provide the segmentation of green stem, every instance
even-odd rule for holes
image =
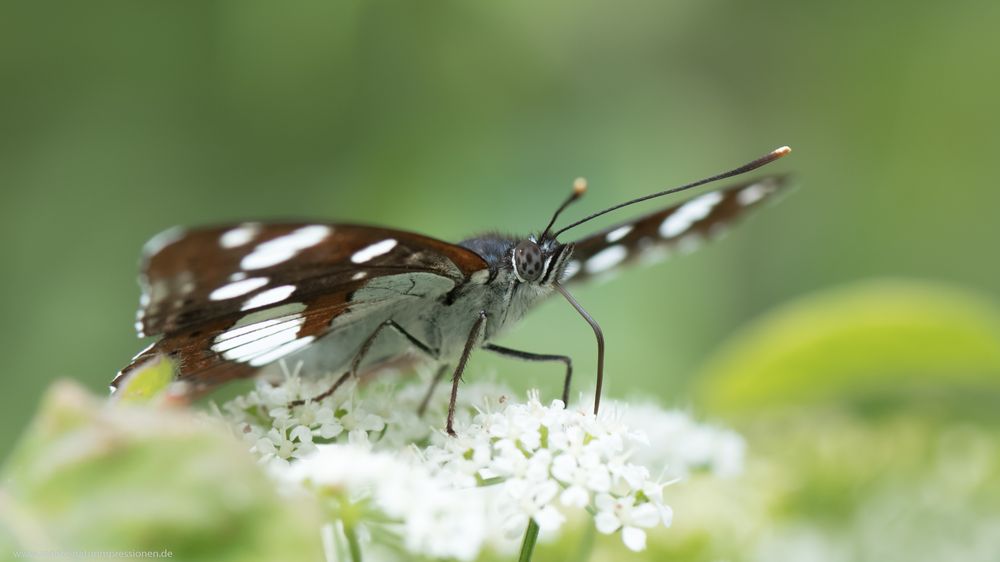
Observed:
[[[349,526],[345,524],[344,531],[349,547],[351,560],[353,562],[362,562],[362,556],[360,544],[357,534],[353,525]]]
[[[519,562],[529,562],[531,561],[535,545],[536,544],[539,532],[539,527],[534,519],[530,519],[524,537],[519,558]]]

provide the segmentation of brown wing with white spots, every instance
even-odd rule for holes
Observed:
[[[159,354],[169,355],[178,365],[179,377],[192,383],[196,390],[209,388],[228,380],[250,376],[257,368],[298,350],[327,333],[334,319],[347,313],[361,315],[367,307],[386,304],[405,295],[390,289],[376,290],[382,280],[408,275],[438,281],[423,284],[423,293],[404,296],[436,297],[489,266],[476,253],[462,247],[404,231],[357,225],[290,223],[282,224],[245,223],[186,231],[170,230],[156,237],[145,246],[141,280],[142,294],[136,327],[140,335],[162,335],[161,339],[137,356],[115,379],[115,384],[134,367]],[[366,288],[364,303],[354,297],[360,288]]]
[[[735,221],[742,217],[746,212],[767,203],[788,185],[787,176],[767,176],[743,183],[704,193],[672,207],[646,215],[637,219],[610,227],[575,242],[575,249],[564,275],[564,281],[580,282],[601,275],[636,261],[655,261],[666,258],[674,252],[686,253],[695,249],[704,241],[718,237]]]
[[[152,239],[145,247],[140,281],[142,293],[136,328],[141,336],[169,334],[221,316],[227,316],[292,299],[301,299],[334,291],[349,284],[355,276],[371,277],[409,272],[433,272],[457,282],[488,266],[477,254],[459,246],[404,231],[356,225],[287,223],[283,224],[244,223],[186,231],[170,230]]]

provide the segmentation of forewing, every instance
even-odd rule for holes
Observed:
[[[140,281],[142,293],[136,328],[140,336],[170,334],[212,319],[236,314],[292,298],[301,299],[336,291],[359,279],[414,271],[434,273],[458,282],[487,266],[478,255],[462,247],[404,231],[356,225],[288,223],[280,224],[244,223],[185,231],[171,230],[154,237],[145,247]]]
[[[587,280],[604,274],[635,261],[656,261],[668,257],[675,252],[686,253],[695,249],[707,240],[717,238],[748,211],[767,203],[788,185],[787,176],[768,176],[701,194],[682,203],[603,230],[575,242],[573,255],[562,280],[575,282]]]
[[[277,224],[245,223],[185,231],[168,231],[152,239],[145,247],[141,280],[142,294],[136,327],[141,335],[162,335],[161,339],[137,356],[119,377],[156,354],[167,354],[178,364],[180,377],[204,389],[234,378],[249,376],[257,368],[285,356],[328,334],[335,319],[339,327],[349,325],[371,310],[405,298],[434,298],[488,267],[477,254],[465,248],[409,232],[357,225],[291,223]],[[409,288],[404,295],[399,286]]]

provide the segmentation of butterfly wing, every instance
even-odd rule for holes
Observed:
[[[252,375],[257,368],[293,353],[321,337],[359,322],[366,314],[416,298],[436,298],[488,268],[486,262],[472,250],[409,232],[359,225],[290,223],[244,223],[191,230],[170,230],[152,239],[145,247],[141,278],[142,293],[136,325],[139,335],[161,336],[159,340],[135,357],[112,384],[148,359],[161,353],[171,357],[178,366],[178,378],[189,382],[195,391],[208,389],[228,380]]]
[[[742,217],[747,211],[765,204],[788,185],[787,176],[767,176],[702,194],[682,203],[603,230],[576,241],[572,258],[567,267],[562,280],[576,282],[585,281],[634,261],[654,261],[666,258],[674,252],[686,253],[696,248],[705,240],[718,237],[735,221]]]

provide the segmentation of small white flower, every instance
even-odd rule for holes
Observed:
[[[288,434],[283,430],[273,428],[255,442],[254,449],[262,455],[262,460],[267,461],[273,458],[285,461],[293,457],[298,458],[311,453],[314,449],[308,429],[297,425],[292,434]]]
[[[308,426],[302,425],[297,425],[289,432],[289,440],[296,440],[301,443],[312,443],[312,433]]]
[[[331,439],[341,434],[344,430],[342,423],[335,417],[333,409],[324,402],[309,401],[301,405],[295,407],[295,417],[300,424],[310,427],[316,427],[318,435],[324,439]]]
[[[504,526],[507,536],[515,536],[524,532],[529,518],[534,519],[542,532],[552,532],[558,530],[565,518],[551,503],[559,492],[559,487],[554,481],[534,481],[518,479],[508,481],[504,487],[504,492],[509,502],[501,505],[501,513],[506,517]]]
[[[595,518],[595,524],[599,532],[606,534],[610,534],[621,529],[623,542],[630,550],[637,551],[644,550],[646,543],[646,533],[644,529],[654,527],[663,520],[661,510],[651,502],[646,502],[636,505],[634,496],[629,496],[616,498],[606,494],[602,494],[597,497],[596,502],[598,512]]]
[[[566,506],[575,507],[586,507],[590,502],[590,492],[609,492],[611,484],[611,478],[610,473],[597,454],[580,450],[576,456],[570,453],[560,455],[553,460],[551,475],[566,487],[560,497],[561,502]]]
[[[522,447],[528,451],[533,451],[541,447],[541,425],[540,420],[527,416],[506,417],[501,414],[495,414],[489,421],[490,435],[495,438],[501,439],[517,447]]]
[[[525,454],[515,443],[509,440],[503,439],[494,443],[494,456],[492,462],[488,465],[491,473],[502,477],[532,481],[539,481],[548,479],[550,466],[552,458],[551,453],[547,450],[539,450],[530,456]]]

